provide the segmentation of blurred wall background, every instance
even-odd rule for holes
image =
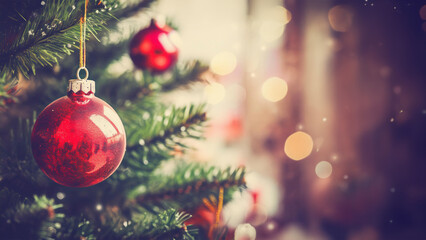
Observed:
[[[195,158],[217,164],[247,165],[250,173],[248,177],[249,191],[223,209],[225,221],[232,227],[241,222],[249,222],[256,226],[259,239],[348,239],[352,240],[399,239],[421,239],[426,237],[426,173],[426,60],[426,5],[423,1],[369,0],[324,1],[308,0],[267,1],[257,0],[212,1],[204,0],[161,0],[157,7],[158,12],[171,18],[179,28],[183,43],[182,56],[196,57],[209,61],[212,74],[206,76],[210,83],[207,87],[195,86],[191,96],[208,102],[211,108],[211,125],[206,134],[208,141],[193,153]],[[184,102],[185,96],[171,96]]]

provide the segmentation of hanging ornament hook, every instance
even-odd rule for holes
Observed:
[[[77,79],[86,81],[87,80],[89,76],[89,72],[87,68],[85,67],[80,67],[77,71]],[[80,76],[80,71],[83,70],[85,71],[85,77],[82,79]]]

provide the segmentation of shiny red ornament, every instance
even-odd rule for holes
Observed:
[[[177,45],[178,45],[179,38],[177,34],[173,29],[166,25],[162,26],[152,19],[150,26],[142,30],[135,35],[131,41],[130,46],[130,56],[135,66],[143,70],[147,70],[153,73],[161,73],[172,67],[177,61],[179,50]]]
[[[102,100],[94,96],[94,81],[93,86],[93,91],[77,91],[69,90],[67,95],[56,100],[50,104],[40,113],[34,126],[31,137],[32,152],[37,163],[43,172],[50,178],[60,184],[71,187],[87,187],[98,183],[109,177],[119,167],[125,152],[126,140],[124,127],[119,117],[112,107]]]

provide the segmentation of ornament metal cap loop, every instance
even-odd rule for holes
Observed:
[[[95,81],[91,80],[72,79],[68,81],[69,82],[67,90],[68,92],[70,91],[74,91],[72,92],[76,93],[79,91],[81,91],[87,94],[90,92],[95,93]]]
[[[81,67],[77,70],[77,74],[76,74],[78,79],[80,80],[87,80],[89,76],[89,72],[87,68],[85,67]],[[80,71],[83,70],[85,71],[85,77],[82,79],[81,79],[80,75]]]
[[[80,67],[77,71],[77,79],[73,79],[69,80],[69,84],[67,89],[68,93],[70,91],[74,91],[72,92],[76,93],[79,91],[81,91],[87,94],[90,92],[95,93],[95,82],[92,80],[87,80],[89,75],[89,72],[87,68],[85,67]],[[82,80],[80,76],[80,71],[83,71],[81,70],[85,71],[85,76]]]

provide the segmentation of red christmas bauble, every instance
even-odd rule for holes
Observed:
[[[210,226],[214,224],[215,218],[215,213],[208,210],[203,207],[200,207],[192,213],[192,217],[185,222],[186,225],[194,225],[207,228],[208,230],[209,226]]]
[[[131,41],[130,46],[130,56],[133,61],[134,65],[138,68],[151,71],[153,73],[161,73],[167,70],[175,64],[177,60],[179,51],[177,44],[179,38],[176,32],[168,26],[161,26],[152,19],[150,26],[142,30],[135,35]]]
[[[69,90],[67,95],[56,100],[47,106],[39,115],[32,130],[31,141],[33,155],[41,170],[50,178],[60,184],[71,187],[87,187],[98,183],[109,177],[119,167],[125,152],[126,140],[124,127],[119,117],[112,107],[102,100],[94,96],[93,90],[86,92]]]

